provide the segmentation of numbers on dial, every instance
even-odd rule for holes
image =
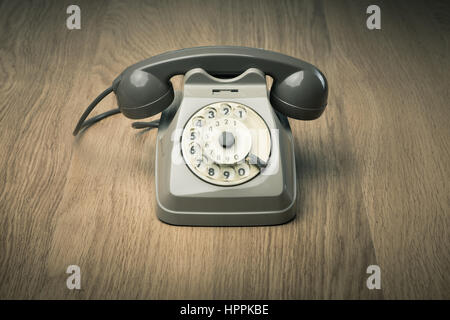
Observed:
[[[222,169],[222,173],[223,179],[227,180],[231,180],[234,179],[235,175],[235,170],[231,167],[226,167]]]
[[[208,164],[208,160],[206,156],[203,156],[196,159],[195,160],[195,166],[198,170],[202,171],[206,169],[206,165]]]
[[[244,164],[240,164],[237,168],[237,172],[240,177],[244,177],[248,176],[250,172],[250,168],[247,164],[243,163]]]
[[[205,119],[203,117],[199,116],[197,117],[195,117],[192,121],[192,122],[195,127],[199,127],[199,128],[204,126],[205,124]]]
[[[212,119],[216,118],[216,110],[213,108],[208,108],[206,112],[206,115],[208,119]]]
[[[191,141],[198,139],[200,135],[199,131],[195,129],[191,129],[190,134],[189,136]]]
[[[207,175],[211,178],[216,178],[219,174],[220,170],[218,166],[216,165],[209,165],[207,168]]]
[[[201,156],[201,149],[200,145],[196,143],[191,143],[189,149],[189,153],[196,158],[198,158],[198,156]]]
[[[231,109],[230,105],[226,104],[221,104],[220,111],[223,116],[227,116],[231,114]]]
[[[234,110],[234,113],[235,117],[241,120],[245,119],[247,114],[246,110],[244,108],[240,107],[236,107]]]

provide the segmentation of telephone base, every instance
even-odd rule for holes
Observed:
[[[287,118],[278,113],[280,120],[279,125],[284,128],[280,134],[280,138],[282,142],[280,147],[288,156],[280,159],[284,170],[280,170],[275,174],[267,176],[259,176],[245,184],[233,187],[216,187],[199,180],[187,169],[185,164],[173,164],[169,167],[168,162],[172,162],[172,152],[165,149],[166,139],[170,136],[167,132],[167,126],[174,116],[178,108],[178,104],[177,103],[163,112],[158,133],[156,152],[156,166],[155,171],[157,212],[157,216],[161,221],[171,225],[190,226],[257,226],[278,225],[286,223],[294,219],[296,215],[296,176],[292,137]],[[237,211],[238,207],[246,209]],[[269,207],[273,210],[263,210]],[[189,183],[182,182],[189,179]]]
[[[274,110],[268,99],[265,76],[259,70],[250,69],[239,77],[232,80],[215,79],[200,69],[193,69],[185,75],[183,96],[178,92],[176,102],[162,112],[157,136],[155,173],[156,189],[157,215],[162,222],[174,225],[199,226],[254,226],[283,224],[293,219],[296,214],[296,176],[293,140],[291,130],[286,116]],[[263,119],[270,133],[271,147],[270,158],[257,175],[241,183],[218,184],[217,180],[199,177],[187,163],[183,157],[183,132],[193,115],[206,106],[219,102],[231,105],[249,106]],[[233,92],[220,89],[237,89]]]

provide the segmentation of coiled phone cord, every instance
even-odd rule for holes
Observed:
[[[105,90],[89,105],[80,118],[73,132],[73,135],[76,136],[82,128],[88,127],[97,122],[105,118],[115,114],[120,113],[120,111],[118,108],[107,111],[91,118],[87,120],[86,119],[91,112],[101,100],[102,100],[113,91],[112,86]],[[136,122],[132,123],[132,127],[136,129],[151,128],[157,128],[159,125],[159,120],[155,120],[148,122]]]

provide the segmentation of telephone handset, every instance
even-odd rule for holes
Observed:
[[[293,141],[287,117],[304,120],[316,119],[322,114],[327,104],[328,86],[325,76],[314,66],[298,59],[278,53],[255,48],[222,46],[224,47],[198,47],[169,52],[142,61],[127,68],[113,81],[113,85],[96,98],[83,114],[74,131],[74,136],[83,128],[105,117],[119,112],[132,119],[142,119],[162,112],[159,122],[135,123],[134,127],[158,127],[155,174],[156,186],[157,214],[160,220],[171,224],[184,225],[232,226],[281,224],[295,218],[296,190],[296,180]],[[92,109],[110,92],[116,93],[118,108],[84,121]],[[184,73],[184,88],[182,93],[174,94],[170,77]],[[269,97],[265,76],[274,78]]]

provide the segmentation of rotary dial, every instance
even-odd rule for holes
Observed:
[[[201,179],[210,183],[223,186],[232,186],[246,182],[258,175],[269,159],[271,148],[271,141],[270,132],[264,120],[250,107],[236,103],[231,102],[227,103],[216,103],[203,107],[189,119],[183,131],[181,144],[183,157],[187,165],[193,173]]]

